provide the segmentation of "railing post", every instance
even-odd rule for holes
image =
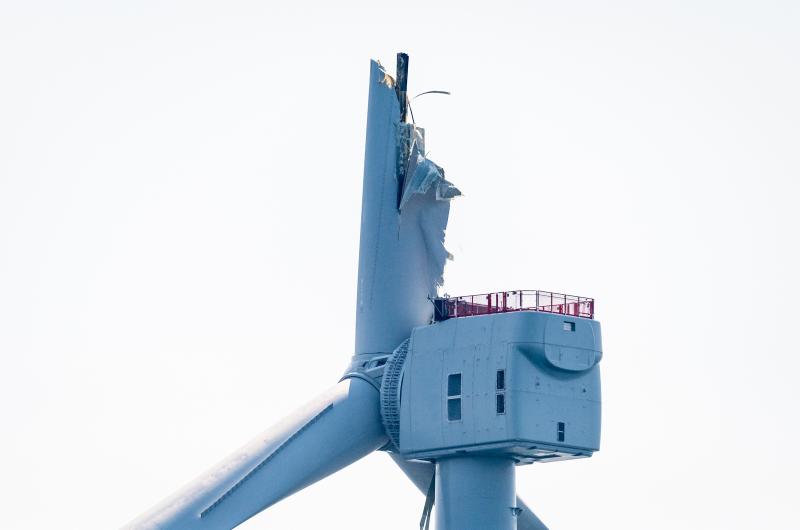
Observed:
[[[434,311],[446,313],[445,318],[453,318],[461,316],[473,316],[525,310],[530,311],[537,311],[579,317],[594,318],[595,305],[593,298],[583,297],[548,291],[531,290],[533,291],[516,290],[491,293],[483,295],[473,295],[440,299],[443,303],[440,307],[436,306]],[[526,295],[534,298],[533,305],[526,301]],[[546,299],[549,295],[549,301],[543,300],[542,294]],[[514,294],[517,299],[515,303]]]

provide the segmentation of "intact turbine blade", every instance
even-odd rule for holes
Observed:
[[[518,495],[516,501],[517,507],[522,509],[522,511],[517,518],[517,530],[548,530],[548,528],[524,502]]]
[[[362,379],[349,377],[271,429],[266,431],[166,500],[126,526],[126,530],[158,529],[162,530],[231,529],[284,498],[356,461],[384,445],[388,440],[381,423],[379,411],[379,395],[374,387]]]
[[[426,494],[435,473],[435,465],[429,462],[404,460],[400,455],[393,453],[388,453],[392,459],[423,494]],[[518,495],[516,501],[517,507],[522,509],[517,518],[517,530],[548,530],[548,528],[523,501]]]

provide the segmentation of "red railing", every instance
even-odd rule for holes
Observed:
[[[440,321],[452,318],[518,311],[538,311],[592,319],[594,315],[594,299],[545,291],[518,290],[484,294],[453,297],[434,298],[435,314],[435,320]]]

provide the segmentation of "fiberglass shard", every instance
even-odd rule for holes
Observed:
[[[445,262],[450,256],[444,246],[444,237],[449,215],[449,199],[460,194],[456,188],[444,179],[444,171],[424,156],[424,135],[423,130],[403,121],[399,97],[394,82],[377,62],[372,61],[371,69],[363,186],[356,333],[356,354],[391,353],[397,345],[407,338],[414,327],[430,323],[434,308],[428,299],[437,296],[437,289],[442,283]]]

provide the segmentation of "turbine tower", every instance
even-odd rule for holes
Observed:
[[[397,72],[393,79],[378,62],[371,61],[357,291],[355,353],[337,385],[265,432],[124,528],[131,529],[231,529],[290,495],[377,450],[384,450],[426,496],[419,528],[428,529],[434,504],[437,530],[539,530],[547,528],[515,493],[516,466],[591,456],[599,448],[601,339],[593,299],[543,291],[518,290],[459,297],[438,297],[448,256],[443,243],[451,199],[461,192],[444,177],[444,170],[426,157],[424,130],[408,121],[408,55],[397,54]]]

